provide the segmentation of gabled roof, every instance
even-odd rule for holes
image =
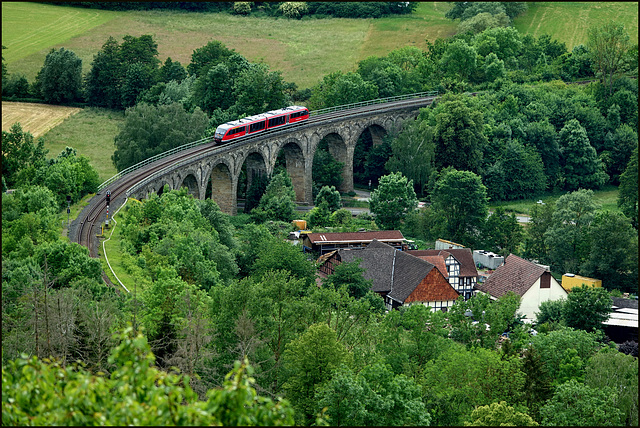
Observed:
[[[477,290],[487,293],[496,298],[498,298],[510,291],[512,291],[522,297],[529,289],[544,273],[549,271],[542,267],[536,264],[523,259],[511,253],[506,259],[504,264],[496,269],[485,282],[476,286]]]
[[[374,240],[367,247],[363,248],[338,250],[342,262],[351,262],[357,259],[361,259],[360,265],[365,271],[363,275],[367,279],[373,280],[372,291],[386,293],[396,301],[404,302],[428,275],[435,266],[431,263],[394,248],[380,241]],[[433,300],[442,300],[442,296],[450,296],[446,294],[447,290],[439,290],[432,295]],[[455,295],[454,300],[459,294],[447,283],[446,284]]]
[[[408,250],[407,253],[417,257],[431,256],[435,256],[440,257],[444,260],[450,256],[452,254],[447,251],[449,250],[442,250],[430,249],[428,250]]]
[[[435,266],[428,262],[415,257],[403,252],[394,249],[396,257],[394,271],[392,288],[388,296],[399,302],[404,302],[415,289],[419,286],[422,281]]]
[[[475,263],[473,259],[473,254],[470,248],[461,248],[457,249],[448,249],[447,251],[451,253],[458,261],[460,264],[460,277],[477,277],[478,275],[477,269]]]
[[[442,275],[446,278],[448,278],[448,274],[445,262],[445,258],[444,258],[440,256],[429,256],[426,255],[422,256],[415,256],[430,263],[434,265],[435,265]]]
[[[310,233],[306,235],[312,244],[334,243],[343,242],[364,242],[371,241],[375,239],[382,241],[404,241],[405,239],[401,232],[398,230],[391,230],[387,231],[377,231],[357,232],[335,233]]]
[[[420,287],[415,290],[405,299],[405,303],[421,302],[450,301],[455,301],[461,294],[455,290],[444,276],[436,269],[432,269],[422,281]]]
[[[408,253],[417,257],[432,256],[438,256],[445,260],[451,255],[457,260],[460,265],[460,277],[477,277],[478,273],[473,258],[473,254],[470,248],[461,248],[459,249],[435,250],[434,249],[428,250],[409,250]]]

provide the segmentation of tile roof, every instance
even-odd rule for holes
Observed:
[[[478,275],[477,269],[474,261],[472,252],[470,248],[461,248],[459,249],[448,249],[447,251],[449,252],[457,259],[460,264],[460,277],[477,277]]]
[[[442,273],[445,278],[448,278],[448,274],[445,262],[445,258],[444,258],[440,256],[429,256],[426,255],[422,256],[415,256],[430,263],[436,266],[438,270]]]
[[[338,250],[342,261],[350,262],[361,258],[360,267],[366,270],[362,276],[373,281],[372,290],[376,292],[389,293],[390,297],[398,301],[403,302],[410,296],[435,267],[432,263],[396,249],[382,242],[375,240],[365,248],[344,249]],[[447,283],[446,278],[444,282],[449,289],[443,289],[438,283],[438,289],[429,294],[429,298],[435,301],[444,300],[440,297],[456,294],[454,298],[445,300],[455,300],[459,294]],[[435,279],[426,285],[435,284]],[[430,275],[435,278],[438,275]]]
[[[404,241],[405,239],[401,232],[398,230],[388,230],[384,231],[349,232],[343,233],[311,233],[307,234],[308,239],[314,244],[321,244],[325,242],[364,241],[372,241],[373,239],[384,240],[397,240]]]
[[[543,267],[523,259],[511,253],[506,259],[504,264],[496,269],[485,282],[476,286],[477,290],[487,293],[496,298],[498,298],[510,291],[514,292],[522,297],[526,292],[540,277],[547,270]]]
[[[445,301],[456,300],[460,294],[451,286],[446,278],[436,269],[432,269],[421,282],[418,288],[417,288],[405,299],[405,303],[431,301]]]
[[[406,251],[410,254],[418,257],[429,256],[439,256],[446,260],[450,254],[460,263],[460,277],[477,277],[478,273],[473,258],[473,254],[470,248],[461,248],[459,249],[435,250],[434,249],[428,250],[412,250]]]
[[[438,256],[443,258],[443,260],[449,257],[450,253],[446,250],[438,250],[431,249],[427,250],[409,250],[406,252],[417,257],[430,256]]]

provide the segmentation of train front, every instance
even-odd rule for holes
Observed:
[[[214,135],[214,142],[217,144],[221,144],[225,135],[229,128],[228,124],[224,124],[217,127],[215,132]]]

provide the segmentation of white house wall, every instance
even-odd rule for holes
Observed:
[[[535,312],[539,312],[539,307],[542,302],[549,300],[556,300],[567,297],[567,293],[555,279],[556,278],[551,277],[550,282],[550,288],[540,288],[540,277],[529,290],[522,296],[520,307],[518,312],[526,316],[527,319],[536,320]]]

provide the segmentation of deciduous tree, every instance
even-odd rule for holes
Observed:
[[[80,101],[83,95],[82,76],[82,60],[72,51],[61,48],[59,50],[53,49],[47,54],[43,65],[36,78],[40,86],[43,99],[48,103],[59,104]]]
[[[477,235],[485,221],[488,214],[488,200],[486,190],[479,176],[469,171],[460,171],[451,169],[444,172],[442,176],[436,181],[432,196],[433,209],[444,216],[447,222],[448,239],[465,244],[465,245],[475,241]]]
[[[418,203],[413,186],[412,180],[409,180],[400,173],[391,173],[391,174],[381,177],[379,187],[372,192],[370,199],[370,209],[375,215],[376,224],[383,229],[398,229],[403,220],[409,212],[416,208]]]
[[[315,204],[318,205],[324,201],[327,201],[329,211],[332,213],[336,211],[341,208],[342,204],[340,194],[334,186],[323,186],[320,190],[315,200]]]
[[[414,182],[419,192],[423,194],[434,166],[435,147],[433,137],[433,128],[428,125],[426,121],[418,121],[420,120],[405,124],[402,131],[391,142],[392,154],[385,166],[390,172],[399,172]]]
[[[571,119],[565,125],[558,134],[559,142],[562,153],[562,171],[565,183],[565,188],[569,190],[576,190],[580,188],[599,188],[605,183],[608,177],[604,170],[604,166],[598,157],[596,151],[590,143],[585,130],[576,119]]]
[[[632,224],[637,230],[638,226],[638,149],[637,145],[632,154],[628,164],[625,170],[621,175],[617,205],[626,216],[631,219]]]
[[[617,391],[617,402],[613,404],[624,413],[622,421],[627,426],[638,426],[638,359],[609,348],[604,348],[589,359],[585,369],[585,385],[598,390],[609,387]]]
[[[273,220],[279,220],[289,222],[294,218],[295,205],[296,198],[291,179],[285,171],[281,171],[273,176],[269,182],[256,210],[264,212],[267,218]]]
[[[603,288],[597,287],[590,287],[584,284],[580,287],[574,287],[568,295],[567,300],[563,308],[563,317],[567,326],[570,327],[587,331],[593,331],[602,330],[603,327],[602,322],[607,320],[612,310],[613,302],[607,291]]]
[[[465,426],[504,426],[508,425],[517,426],[538,426],[539,424],[531,418],[528,414],[516,411],[514,407],[508,405],[505,401],[491,403],[489,406],[479,406],[470,414],[470,422],[465,422]]]
[[[566,272],[575,273],[586,259],[589,253],[588,230],[593,220],[596,206],[593,200],[593,190],[582,189],[561,196],[557,201],[552,216],[551,224],[544,234],[544,243],[549,250],[549,258],[552,264],[562,271]]]
[[[510,254],[518,252],[523,236],[523,228],[518,222],[514,213],[507,215],[503,207],[498,207],[487,219],[485,224],[483,233],[486,247],[491,249],[506,257]]]
[[[622,412],[615,405],[617,399],[615,391],[610,388],[596,389],[590,387],[572,379],[556,388],[554,395],[541,409],[542,425],[565,426],[615,426],[620,424],[622,420]]]
[[[321,323],[312,325],[302,334],[288,344],[284,355],[285,367],[288,373],[287,379],[284,388],[296,412],[296,422],[306,425],[315,420],[316,410],[315,394],[318,387],[331,379],[333,371],[345,363],[349,363],[351,356],[345,348],[337,339],[335,331],[325,324]]]
[[[591,247],[588,257],[581,268],[581,273],[590,277],[601,278],[605,289],[610,290],[614,289],[636,291],[638,280],[638,235],[636,230],[632,227],[630,219],[618,212],[605,211],[596,213],[594,220],[589,229]]]
[[[28,176],[33,175],[34,171],[45,164],[47,151],[44,146],[44,139],[40,138],[36,141],[31,133],[24,131],[19,123],[15,123],[11,126],[10,131],[2,131],[2,177],[7,187],[12,188],[21,181],[24,183]],[[25,171],[21,174],[26,176],[22,180],[20,179],[21,171]]]
[[[117,367],[109,376],[91,374],[81,366],[65,367],[58,362],[42,361],[36,357],[11,361],[2,371],[2,410],[3,424],[20,425],[103,425],[111,423],[121,425],[153,424],[176,425],[289,425],[293,423],[293,412],[287,401],[276,401],[257,395],[252,377],[253,370],[247,362],[237,362],[234,368],[226,377],[222,388],[208,391],[206,401],[200,401],[189,385],[188,376],[165,373],[154,366],[155,359],[144,336],[135,334],[130,327],[119,335],[120,344],[112,350],[109,362]],[[92,385],[88,389],[78,385]],[[36,409],[34,402],[41,403]]]
[[[622,24],[610,22],[599,26],[591,27],[588,31],[588,36],[587,45],[594,71],[601,81],[609,91],[608,96],[612,95],[612,86],[619,73],[622,71],[626,53],[630,47],[630,42],[629,35]]]
[[[191,113],[186,112],[181,103],[174,103],[169,105],[152,106],[147,104],[136,105],[125,112],[125,120],[115,138],[115,149],[112,159],[116,167],[120,171],[143,160],[155,155],[187,143],[200,139],[208,124],[207,116],[198,107]]]

